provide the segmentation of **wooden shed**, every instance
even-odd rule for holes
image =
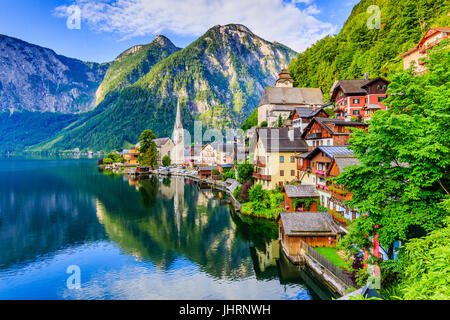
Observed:
[[[283,189],[285,196],[285,210],[289,212],[294,212],[296,199],[298,199],[302,202],[298,204],[298,211],[317,211],[318,209],[317,203],[319,200],[319,194],[316,190],[316,185],[311,185],[306,184],[302,185],[285,185]]]
[[[296,255],[300,254],[301,240],[313,247],[334,247],[339,236],[345,233],[345,230],[334,221],[332,216],[327,212],[281,212],[278,217],[279,227],[279,237],[281,240],[282,246],[289,255]]]

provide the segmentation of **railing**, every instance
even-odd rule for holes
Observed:
[[[354,285],[353,281],[336,266],[304,241],[300,240],[301,246],[305,253],[306,254],[315,260],[345,284],[350,287],[354,287]]]

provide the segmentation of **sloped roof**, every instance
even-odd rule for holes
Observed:
[[[282,221],[284,231],[287,236],[302,236],[311,234],[316,235],[326,235],[342,233],[343,231],[340,229],[338,224],[334,221],[332,216],[327,212],[280,212],[279,217]]]
[[[342,172],[344,168],[349,166],[356,165],[360,165],[360,162],[356,157],[348,155],[348,154],[343,155],[341,154],[337,154],[334,156],[334,160],[340,171],[341,172]]]
[[[304,130],[302,134],[302,138],[306,137],[309,131],[308,129],[316,122],[320,124],[323,128],[333,135],[349,135],[352,133],[346,132],[337,132],[333,130],[331,126],[327,125],[329,124],[340,126],[350,127],[351,126],[363,126],[365,127],[369,125],[367,124],[362,122],[343,120],[345,119],[339,119],[319,117],[314,117],[309,123]]]
[[[303,185],[286,185],[285,184],[284,189],[286,193],[289,198],[293,198],[312,197],[318,197],[319,195],[316,189],[315,185],[301,184]]]
[[[266,151],[271,152],[273,151],[278,152],[305,152],[309,149],[306,143],[301,137],[301,132],[299,128],[258,128],[257,131],[258,139],[261,140]],[[292,139],[289,138],[290,133]],[[291,130],[291,133],[288,132]]]
[[[319,105],[323,104],[323,95],[320,88],[305,88],[283,87],[266,87],[260,102],[259,106],[267,104],[287,105]]]
[[[159,147],[163,145],[168,141],[171,139],[167,137],[164,138],[158,138],[153,140],[155,143],[157,147]]]
[[[308,154],[306,157],[307,159],[311,159],[319,152],[324,152],[329,158],[333,158],[337,155],[344,155],[353,156],[353,150],[348,149],[348,146],[318,146]]]
[[[292,116],[295,110],[297,113],[300,118],[310,118],[315,116],[326,107],[313,108],[309,107],[296,107],[291,114]]]

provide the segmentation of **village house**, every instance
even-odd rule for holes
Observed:
[[[233,164],[235,159],[236,153],[235,154],[236,144],[233,142],[224,143],[216,142],[216,141],[210,144],[211,146],[214,150],[214,164],[218,165],[225,164]]]
[[[297,158],[302,165],[300,171],[300,179],[301,184],[310,183],[315,185],[320,197],[320,202],[322,206],[328,206],[331,196],[326,179],[328,178],[327,174],[333,159],[337,155],[342,155],[353,156],[353,151],[346,146],[320,146],[309,152],[305,158]]]
[[[127,164],[138,164],[138,160],[140,153],[139,149],[140,147],[139,143],[132,148],[123,150],[122,155],[122,156],[125,160]]]
[[[211,166],[216,164],[215,150],[211,144],[210,143],[206,143],[200,151],[200,164],[203,166]]]
[[[331,196],[329,200],[326,204],[327,207],[341,214],[346,218],[350,220],[353,220],[359,217],[359,213],[355,210],[350,208],[344,204],[344,201],[348,201],[352,200],[352,193],[347,190],[346,191],[342,185],[337,185],[332,182],[328,180],[327,182],[327,186]],[[327,174],[327,178],[331,178],[338,177],[344,169],[349,166],[356,165],[360,164],[359,160],[351,154],[335,154],[328,169]]]
[[[166,155],[170,157],[173,162],[173,152],[175,145],[171,139],[167,137],[163,138],[159,138],[152,140],[155,142],[158,153],[158,165],[162,165],[162,160]]]
[[[282,246],[286,253],[290,256],[300,255],[301,241],[303,241],[313,247],[335,247],[336,242],[345,231],[333,218],[328,212],[281,212],[278,217],[279,227],[279,234]]]
[[[318,117],[312,119],[310,123],[305,128],[301,136],[306,142],[310,151],[317,146],[326,146],[347,145],[351,134],[350,127],[360,129],[365,129],[369,126],[363,122],[351,121],[347,119],[335,119]]]
[[[320,108],[323,103],[323,95],[320,88],[294,88],[293,85],[294,81],[287,70],[283,69],[280,73],[274,87],[266,87],[258,107],[258,126],[264,121],[267,121],[269,127],[273,127],[277,125],[279,116],[281,116],[283,121],[287,119],[292,110],[298,107]]]
[[[285,204],[284,209],[288,212],[301,211],[318,212],[318,206],[316,201],[319,201],[319,194],[316,189],[315,185],[300,184],[302,185],[285,185],[283,189],[285,196]]]
[[[403,69],[405,70],[413,66],[418,75],[426,72],[426,68],[424,63],[420,60],[427,57],[427,51],[431,49],[435,46],[439,44],[443,39],[447,39],[450,33],[450,27],[445,27],[441,28],[429,28],[417,45],[400,56],[403,58]]]
[[[327,118],[330,116],[326,113],[324,109],[330,105],[326,104],[325,106],[319,107],[307,108],[309,107],[299,107],[290,112],[286,125],[291,126],[295,128],[300,128],[301,133],[311,121],[314,117],[318,117]]]
[[[367,118],[377,110],[386,110],[386,107],[383,102],[385,100],[387,87],[390,82],[385,79],[380,77],[369,79],[368,73],[366,73],[364,79],[353,79],[336,81],[333,85],[330,91],[331,100],[335,106],[334,110],[336,114],[336,119],[342,119],[354,117],[360,119]],[[368,115],[364,115],[366,111]]]
[[[301,137],[299,128],[285,128],[258,128],[256,131],[254,156],[253,161],[255,167],[253,176],[256,180],[256,183],[260,183],[264,189],[270,190],[275,188],[278,184],[281,186],[291,181],[296,180],[296,169],[297,167],[295,155],[307,151],[307,146],[305,142]]]
[[[213,169],[214,170],[219,170],[218,166],[202,166],[198,168],[198,174],[199,178],[203,179],[207,179],[212,176]]]

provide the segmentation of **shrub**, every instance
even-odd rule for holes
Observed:
[[[247,181],[253,181],[253,165],[247,162],[243,162],[237,166],[238,178],[239,182],[242,183],[246,182]]]
[[[112,164],[113,162],[113,160],[109,158],[105,158],[104,160],[103,158],[103,164]]]
[[[265,200],[266,197],[267,199],[267,191],[266,191],[263,189],[261,184],[256,184],[250,189],[249,194],[249,198],[251,202],[261,202]]]
[[[165,168],[166,167],[171,165],[171,158],[167,155],[165,155],[162,159],[162,164]]]
[[[211,173],[213,174],[211,175],[217,175],[215,176],[220,175],[220,173],[218,169],[212,169]]]
[[[227,169],[222,172],[222,178],[224,181],[230,178],[233,179],[235,179],[235,170],[231,169]]]
[[[270,203],[272,208],[276,208],[283,204],[284,202],[284,194],[282,193],[276,192],[272,192],[274,193],[270,194]]]
[[[240,186],[237,186],[233,192],[233,194],[234,198],[238,200],[240,194],[242,189]]]
[[[260,127],[268,127],[268,122],[266,121],[262,121],[260,125]]]

